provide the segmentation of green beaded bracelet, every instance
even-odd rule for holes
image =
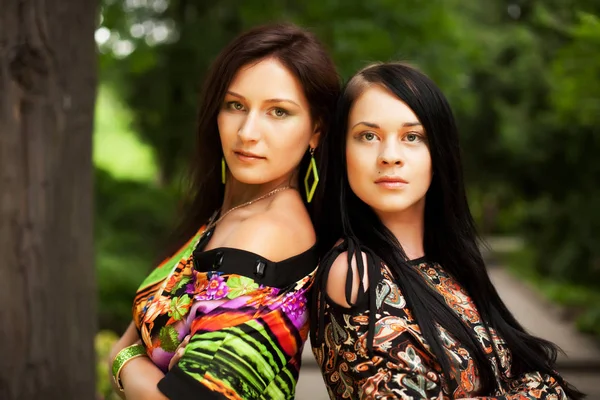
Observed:
[[[112,365],[113,378],[117,387],[122,393],[124,390],[120,378],[120,373],[125,364],[131,360],[138,357],[147,355],[145,347],[141,344],[135,344],[124,348],[116,355]]]

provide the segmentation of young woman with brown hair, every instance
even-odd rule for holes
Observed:
[[[127,399],[293,399],[301,362],[301,352],[308,333],[307,291],[312,284],[317,261],[314,230],[306,206],[314,193],[313,180],[307,180],[307,198],[299,191],[304,175],[314,175],[315,162],[313,157],[321,135],[328,130],[339,90],[339,80],[333,63],[322,46],[312,34],[293,25],[269,25],[250,30],[237,38],[217,57],[207,78],[200,105],[197,148],[194,160],[191,201],[178,235],[180,249],[154,270],[141,285],[134,300],[132,324],[113,350],[115,360],[112,366],[116,384]]]

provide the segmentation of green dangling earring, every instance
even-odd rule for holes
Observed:
[[[225,184],[226,182],[226,165],[224,157],[222,157],[221,167],[222,171],[222,184]]]
[[[315,148],[310,148],[310,154],[311,156],[308,170],[307,170],[304,181],[307,198],[307,202],[310,203],[313,197],[319,181],[319,177],[317,169],[316,162],[314,158],[314,154]],[[309,189],[309,181],[311,174],[313,177],[313,183]]]

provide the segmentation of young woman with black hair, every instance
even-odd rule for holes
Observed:
[[[461,398],[500,399],[580,399],[584,397],[555,371],[557,347],[551,343],[527,334],[505,306],[489,278],[479,248],[474,222],[469,210],[464,185],[457,128],[448,102],[435,84],[415,68],[399,63],[389,63],[369,66],[355,75],[344,88],[339,102],[336,124],[322,143],[327,163],[322,210],[316,223],[322,248],[332,249],[322,258],[316,280],[312,309],[311,342],[331,399],[457,399]]]

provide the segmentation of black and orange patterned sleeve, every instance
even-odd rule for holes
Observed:
[[[389,278],[384,276],[387,272],[375,254],[347,239],[343,243],[332,250],[320,263],[313,306],[316,311],[311,328],[313,335],[311,339],[314,353],[321,370],[331,399],[445,399],[440,376],[435,369],[439,367],[425,346],[418,327],[406,305],[404,298]],[[366,273],[369,277],[369,288],[360,288],[357,301],[350,304],[350,285],[347,281],[346,300],[352,307],[346,308],[336,304],[327,296],[325,283],[332,263],[344,250],[348,252],[348,277],[352,277],[351,259],[362,260],[360,252],[366,255],[367,265],[358,264],[359,277]]]
[[[562,387],[556,379],[551,376],[537,372],[524,374],[509,382],[509,390],[504,395],[492,397],[488,396],[476,397],[476,399],[487,400],[549,400],[567,400],[568,398]]]

